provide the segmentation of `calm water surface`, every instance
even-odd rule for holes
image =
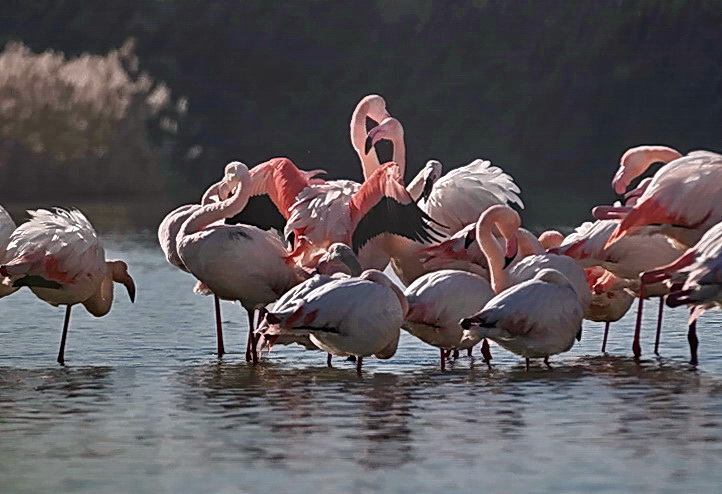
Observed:
[[[166,264],[151,234],[105,236],[108,256],[127,259],[138,286],[137,302],[131,306],[121,286],[110,315],[96,320],[77,307],[73,312],[64,368],[54,364],[64,310],[42,303],[26,289],[0,301],[0,491],[5,492],[283,492],[390,492],[411,493],[447,490],[466,492],[598,492],[621,491],[660,492],[719,492],[722,481],[722,352],[719,311],[703,315],[700,326],[700,365],[696,371],[688,366],[684,310],[667,314],[660,359],[651,355],[656,302],[651,302],[643,331],[643,361],[637,365],[631,358],[632,313],[612,327],[608,356],[600,356],[602,324],[585,322],[583,339],[570,352],[553,358],[554,370],[537,366],[525,373],[522,360],[495,347],[494,367],[489,371],[478,358],[461,358],[443,372],[438,369],[438,352],[404,333],[398,353],[391,361],[365,360],[363,376],[356,376],[354,364],[337,359],[334,369],[325,368],[325,354],[280,346],[255,369],[243,359],[246,326],[244,313],[239,305],[222,304],[229,356],[216,360],[212,299],[192,294],[192,278]]]

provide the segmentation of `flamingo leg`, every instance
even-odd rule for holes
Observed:
[[[214,294],[215,314],[216,327],[217,339],[217,350],[218,358],[221,358],[225,352],[223,339],[222,328],[221,312],[220,307],[220,300],[217,295]]]
[[[654,353],[655,355],[659,356],[659,346],[661,331],[662,324],[663,314],[664,301],[665,297],[661,295],[660,299],[657,324],[655,340]]]
[[[459,358],[459,353],[458,349],[454,349],[452,353],[453,359],[455,360]]]
[[[601,351],[602,353],[606,353],[606,347],[610,325],[611,324],[608,320],[605,324],[605,328],[604,333],[602,347]]]
[[[492,360],[492,356],[490,352],[490,347],[487,339],[486,338],[482,340],[481,351],[483,358],[483,359],[487,364],[490,369],[491,365],[490,361]]]
[[[644,294],[644,284],[640,284],[639,300],[638,309],[635,328],[633,344],[632,347],[635,360],[639,360],[641,356],[641,351],[640,338],[642,317]]]
[[[545,357],[544,358],[544,364],[550,369],[552,369],[552,367],[549,362],[549,357],[547,356]]]
[[[472,356],[472,353],[473,347],[471,347],[467,349],[467,356],[470,357]]]
[[[331,368],[332,366],[332,354],[328,353],[327,356],[327,367]]]
[[[696,330],[696,320],[689,325],[687,338],[688,340],[691,355],[690,364],[696,367],[698,363],[697,352],[698,344],[698,340]]]
[[[258,363],[258,358],[256,346],[256,340],[254,334],[254,325],[253,314],[254,312],[252,308],[251,310],[247,310],[249,325],[247,346],[246,353],[246,361],[252,361],[254,365]]]
[[[361,374],[362,370],[362,358],[360,355],[357,359],[356,364],[356,370],[358,374]]]
[[[60,365],[65,365],[64,360],[64,352],[67,336],[67,332],[69,324],[71,309],[71,305],[67,305],[66,310],[60,345],[57,361]]]
[[[446,351],[442,348],[440,348],[440,362],[441,370],[445,370],[446,364],[445,366],[446,355]]]
[[[530,368],[530,359],[528,358],[525,359],[526,367],[526,371],[529,372]]]

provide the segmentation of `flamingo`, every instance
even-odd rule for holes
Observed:
[[[265,334],[274,335],[289,332],[297,334],[309,334],[312,342],[327,353],[342,356],[352,355],[357,357],[357,372],[361,372],[363,358],[372,355],[382,359],[391,358],[396,352],[400,333],[399,329],[408,310],[408,303],[403,293],[391,280],[378,270],[366,270],[357,278],[337,279],[324,284],[308,293],[293,306],[277,312],[269,312],[265,317],[271,325]]]
[[[707,151],[697,151],[683,157],[678,157],[669,162],[656,173],[646,189],[633,206],[599,209],[592,212],[599,219],[621,219],[620,223],[607,242],[608,246],[624,236],[636,232],[643,228],[645,233],[658,232],[668,236],[684,248],[692,247],[706,231],[722,219],[722,204],[716,197],[722,180],[722,155]],[[623,163],[648,163],[661,160],[655,152],[641,150],[636,153],[627,152],[623,158]],[[636,168],[630,165],[621,167],[613,182],[616,190],[622,190],[628,176],[635,174],[627,170],[643,169],[639,164]],[[636,160],[629,159],[628,154],[635,156]],[[666,151],[668,157],[676,156]]]
[[[657,354],[664,298],[669,289],[660,283],[652,285],[640,282],[640,273],[658,266],[666,264],[679,256],[679,252],[665,235],[652,232],[646,235],[625,236],[612,245],[608,245],[608,240],[618,226],[618,222],[613,220],[597,220],[595,223],[587,222],[583,224],[558,247],[549,252],[566,255],[575,259],[585,268],[600,266],[614,275],[627,281],[616,280],[606,276],[606,283],[596,282],[600,293],[608,290],[614,283],[619,288],[621,283],[636,293],[639,298],[639,303],[633,343],[633,352],[636,358],[641,357],[641,346],[639,340],[641,328],[643,301],[645,297],[660,296],[660,306],[658,318],[655,350]]]
[[[81,303],[94,317],[102,317],[110,311],[113,299],[113,282],[122,283],[127,289],[131,302],[135,299],[135,282],[128,273],[128,265],[120,260],[106,261],[103,246],[90,222],[80,211],[56,208],[52,211],[41,209],[29,212],[30,220],[17,228],[10,236],[5,263],[0,268],[0,275],[7,278],[3,283],[16,287],[28,286],[36,296],[54,306],[67,305],[57,362],[64,366],[64,352],[72,305]]]
[[[341,279],[349,277],[358,277],[361,273],[361,265],[352,250],[346,245],[335,242],[316,264],[316,274],[310,278],[289,290],[274,303],[268,306],[264,312],[282,312],[288,308],[293,307],[310,292],[323,285],[336,279]],[[284,345],[295,343],[299,344],[309,349],[319,349],[306,334],[296,334],[286,333],[279,335],[266,337],[265,334],[270,325],[265,317],[257,330],[262,339],[259,345],[261,349],[266,345],[270,352],[271,346],[279,344]],[[331,354],[328,355],[327,365],[331,367]]]
[[[687,250],[672,263],[644,272],[641,276],[642,281],[646,283],[656,283],[668,280],[672,283],[672,290],[667,299],[667,306],[674,307],[686,304],[696,306],[691,312],[688,329],[688,340],[690,348],[691,358],[690,363],[696,366],[698,342],[696,331],[696,319],[703,311],[715,306],[718,281],[719,258],[722,252],[722,223],[719,223],[706,232],[697,244]]]
[[[191,214],[182,224],[176,238],[178,254],[182,262],[193,275],[221,299],[239,301],[248,314],[249,328],[246,359],[257,363],[256,345],[253,339],[253,311],[275,300],[304,279],[304,273],[288,259],[288,254],[281,240],[275,233],[247,225],[214,224],[242,211],[252,193],[251,176],[245,164],[238,162],[231,162],[225,167],[224,186],[236,190],[229,198],[219,202],[204,205]]]
[[[581,338],[581,324],[585,311],[573,285],[565,275],[555,269],[545,268],[537,272],[532,279],[520,283],[498,294],[487,303],[479,313],[461,320],[460,325],[465,329],[464,338],[474,343],[484,338],[490,338],[506,349],[525,358],[528,372],[530,358],[544,358],[545,365],[549,366],[548,357],[571,350],[575,339]]]
[[[402,327],[410,333],[428,344],[439,348],[441,369],[445,369],[445,360],[450,350],[469,349],[474,345],[468,340],[462,340],[463,330],[459,323],[461,319],[477,312],[495,295],[491,286],[485,278],[468,272],[456,270],[439,270],[419,277],[404,292],[409,304],[409,309]]]
[[[610,324],[621,319],[630,308],[634,298],[627,288],[625,282],[600,266],[596,266],[589,268],[585,268],[588,283],[593,292],[589,308],[585,314],[585,319],[597,322],[604,322],[605,326],[601,352],[605,354]]]
[[[228,192],[222,188],[222,182],[218,182],[210,187],[203,195],[200,204],[188,204],[180,206],[166,215],[160,224],[157,232],[159,243],[167,261],[172,265],[184,271],[189,272],[187,268],[179,257],[176,246],[176,238],[181,226],[186,219],[203,205],[227,198]],[[217,341],[217,350],[219,358],[225,353],[223,341],[220,302],[219,298],[214,293],[214,301]],[[200,281],[193,290],[197,293],[208,294],[207,288]]]
[[[0,265],[4,264],[9,259],[6,259],[6,251],[12,232],[16,229],[16,225],[8,212],[0,205]],[[18,287],[10,286],[0,283],[0,298],[7,296],[18,290]]]

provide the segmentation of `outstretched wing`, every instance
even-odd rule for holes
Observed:
[[[353,249],[356,253],[371,239],[383,233],[395,234],[418,242],[427,243],[438,240],[441,235],[431,224],[441,225],[420,209],[410,196],[401,183],[400,170],[395,163],[389,162],[377,169],[354,195],[350,206],[352,223],[354,228],[351,240]]]

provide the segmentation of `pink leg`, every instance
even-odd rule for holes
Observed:
[[[644,294],[644,283],[640,287],[639,300],[637,316],[635,328],[634,338],[632,347],[635,360],[639,360],[641,356],[640,334],[641,330],[642,315]]]
[[[698,361],[697,354],[698,344],[698,340],[696,332],[696,320],[689,325],[687,338],[688,340],[691,355],[690,364],[697,367]]]
[[[362,358],[364,357],[359,356],[358,358],[357,356],[356,369],[358,374],[361,374],[362,370]]]
[[[658,317],[655,340],[654,353],[655,355],[659,356],[659,346],[662,324],[663,314],[663,310],[665,297],[661,295],[659,304]]]
[[[217,353],[219,358],[221,358],[225,352],[223,339],[222,328],[221,312],[220,307],[220,301],[218,297],[214,293],[215,313],[216,326],[217,338]]]
[[[66,312],[64,320],[64,324],[61,337],[61,341],[57,361],[60,365],[64,365],[64,352],[67,336],[67,332],[69,324],[71,309],[72,305],[66,305]]]
[[[602,353],[606,353],[606,347],[610,325],[610,324],[609,320],[605,324],[605,328],[604,333],[602,347]]]
[[[440,348],[440,362],[441,370],[445,370],[446,351],[442,348]]]

